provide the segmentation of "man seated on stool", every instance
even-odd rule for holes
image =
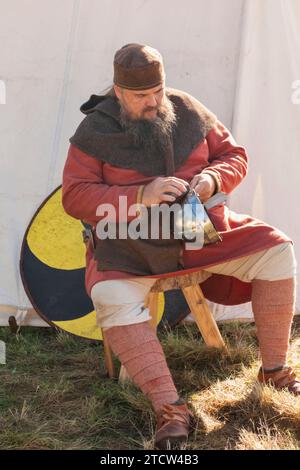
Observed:
[[[149,309],[144,307],[144,300],[155,280],[162,275],[178,275],[200,270],[208,273],[208,279],[201,284],[204,295],[212,301],[229,305],[252,301],[262,361],[257,380],[262,383],[271,382],[278,389],[285,388],[295,395],[300,395],[300,382],[286,362],[292,318],[294,313],[296,264],[292,240],[281,231],[247,215],[236,214],[222,203],[208,210],[209,217],[222,238],[221,242],[204,246],[200,249],[187,250],[181,240],[99,239],[94,232],[95,246],[90,241],[87,251],[86,288],[94,304],[98,323],[104,333],[111,348],[134,382],[150,400],[157,417],[155,444],[157,448],[165,448],[168,442],[186,441],[189,432],[191,414],[183,400],[179,397],[157,336],[149,324]],[[98,209],[112,203],[117,215],[116,224],[129,223],[139,215],[139,211],[127,213],[130,206],[137,203],[149,208],[162,203],[170,204],[186,192],[188,186],[194,189],[203,203],[218,192],[231,193],[247,174],[247,154],[244,148],[237,145],[231,134],[217,118],[195,98],[182,91],[166,87],[162,57],[158,51],[146,45],[128,44],[116,52],[114,59],[114,86],[103,96],[94,95],[80,108],[86,116],[72,137],[63,177],[63,206],[67,213],[92,225],[95,230],[105,213]],[[125,196],[127,205],[125,210],[123,206]]]

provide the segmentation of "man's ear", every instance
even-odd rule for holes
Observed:
[[[113,85],[114,89],[116,95],[119,100],[122,94],[122,90],[119,86],[115,85],[114,86]]]

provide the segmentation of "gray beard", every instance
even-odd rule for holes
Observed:
[[[160,152],[164,153],[170,144],[170,140],[172,136],[172,131],[176,124],[176,117],[173,104],[166,96],[164,103],[158,107],[157,116],[153,119],[132,119],[124,108],[125,107],[121,106],[120,117],[120,122],[124,130],[128,132],[133,138],[135,146],[144,148],[145,152]]]

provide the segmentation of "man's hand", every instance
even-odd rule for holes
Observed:
[[[198,194],[201,201],[202,202],[206,202],[214,193],[216,189],[216,184],[214,179],[211,175],[207,174],[199,174],[194,176],[190,183],[190,185],[191,189],[195,189],[196,193]]]
[[[147,207],[151,206],[151,204],[158,204],[162,202],[173,202],[182,194],[188,189],[188,183],[182,179],[175,177],[158,177],[150,183],[145,186],[142,197],[142,203]],[[172,194],[165,194],[170,193]]]

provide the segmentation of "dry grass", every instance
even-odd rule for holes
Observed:
[[[16,336],[11,334],[8,328],[0,328],[0,338],[7,342],[7,365],[0,366],[0,449],[152,449],[155,423],[151,407],[143,395],[131,383],[121,388],[116,381],[107,379],[104,367],[102,344],[82,340],[54,330],[30,328],[26,327]],[[259,363],[257,344],[254,325],[233,323],[220,326],[229,349],[228,354],[206,348],[195,325],[181,326],[171,332],[164,332],[159,334],[176,384],[182,396],[187,399],[195,412],[196,420],[187,449],[234,449],[238,450],[261,449],[267,450],[287,449],[300,450],[300,398],[296,398],[285,392],[278,392],[269,387],[260,387],[255,380]],[[293,331],[290,361],[300,374],[300,328],[295,324]]]

